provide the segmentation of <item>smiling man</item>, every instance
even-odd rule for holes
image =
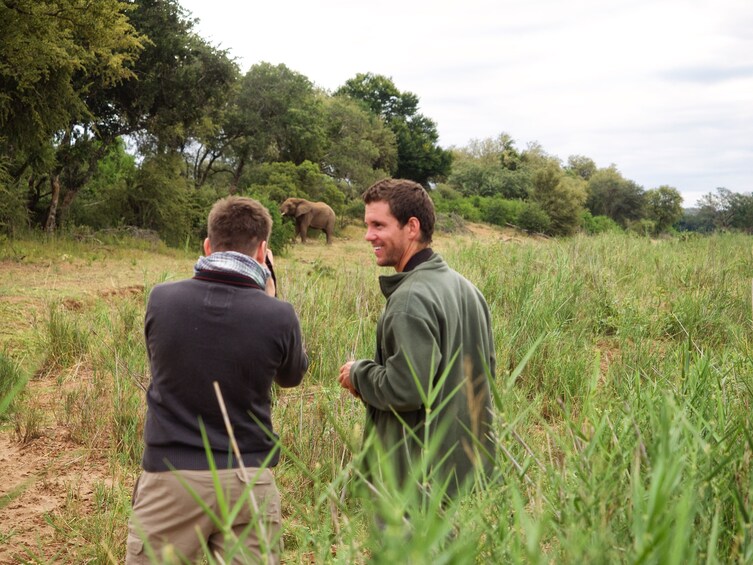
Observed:
[[[493,465],[495,449],[491,433],[491,402],[488,381],[495,373],[495,356],[489,308],[483,296],[475,286],[455,271],[430,247],[434,230],[435,214],[431,198],[421,185],[409,180],[386,179],[373,184],[363,195],[365,206],[366,240],[372,245],[378,266],[395,268],[396,274],[379,276],[380,287],[387,301],[378,323],[375,359],[346,362],[339,370],[339,384],[365,403],[367,414],[366,434],[374,432],[391,459],[400,483],[419,478],[411,474],[421,454],[425,422],[430,421],[431,431],[441,442],[431,462],[433,479],[447,485],[445,495],[452,498],[468,485],[476,470],[488,474]],[[439,389],[432,407],[423,404],[430,388]]]

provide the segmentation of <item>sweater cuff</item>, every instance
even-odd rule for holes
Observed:
[[[357,360],[351,366],[349,375],[351,383],[354,389],[360,394],[360,392],[357,381],[357,371],[358,367],[364,363],[364,360]]]

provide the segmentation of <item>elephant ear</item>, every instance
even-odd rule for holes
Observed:
[[[312,204],[308,202],[301,202],[297,207],[295,216],[299,216],[310,213],[312,210]]]

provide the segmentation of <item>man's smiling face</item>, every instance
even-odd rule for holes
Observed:
[[[378,265],[384,267],[393,266],[400,273],[415,251],[415,242],[411,240],[409,223],[401,227],[396,217],[392,215],[388,201],[375,201],[367,204],[366,203],[364,220],[366,225],[365,239],[372,245]]]

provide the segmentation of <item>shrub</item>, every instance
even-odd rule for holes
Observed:
[[[463,197],[461,193],[449,184],[440,183],[436,185],[436,186],[433,192],[429,192],[435,200],[439,198],[447,200],[455,200]]]
[[[294,236],[295,232],[295,223],[284,221],[276,202],[263,197],[258,200],[267,207],[273,220],[272,230],[268,245],[274,254],[284,255]]]
[[[656,223],[651,220],[643,218],[641,219],[627,222],[627,231],[642,236],[648,237],[652,235],[656,232]]]
[[[330,205],[336,213],[340,212],[345,198],[342,191],[331,177],[322,173],[317,165],[309,161],[305,161],[299,165],[289,162],[264,163],[251,168],[244,177],[247,182],[244,193],[255,194],[255,198],[265,195],[271,200],[280,203],[289,197],[299,197],[314,201],[323,201]]]
[[[586,210],[582,215],[583,228],[586,233],[592,235],[604,233],[618,233],[622,231],[622,228],[613,220],[607,216],[601,215],[593,216],[590,211]]]
[[[435,201],[435,207],[437,214],[443,213],[446,214],[456,214],[468,221],[475,222],[481,221],[481,212],[474,204],[472,200],[465,198],[461,198],[454,200],[446,200],[438,197]]]
[[[463,233],[468,231],[465,220],[459,215],[455,213],[451,213],[447,214],[443,213],[439,213],[436,220],[435,231],[445,233]]]
[[[365,205],[363,201],[359,198],[346,204],[343,208],[342,216],[359,220],[363,220],[365,212]]]
[[[503,226],[509,223],[514,223],[516,219],[525,207],[526,205],[522,200],[509,200],[496,197],[489,197],[491,198],[481,199],[480,206],[481,219],[485,222],[496,225]]]
[[[521,228],[530,232],[542,233],[546,233],[549,229],[551,225],[551,219],[541,207],[538,203],[526,202],[524,207],[515,220],[516,225]]]

